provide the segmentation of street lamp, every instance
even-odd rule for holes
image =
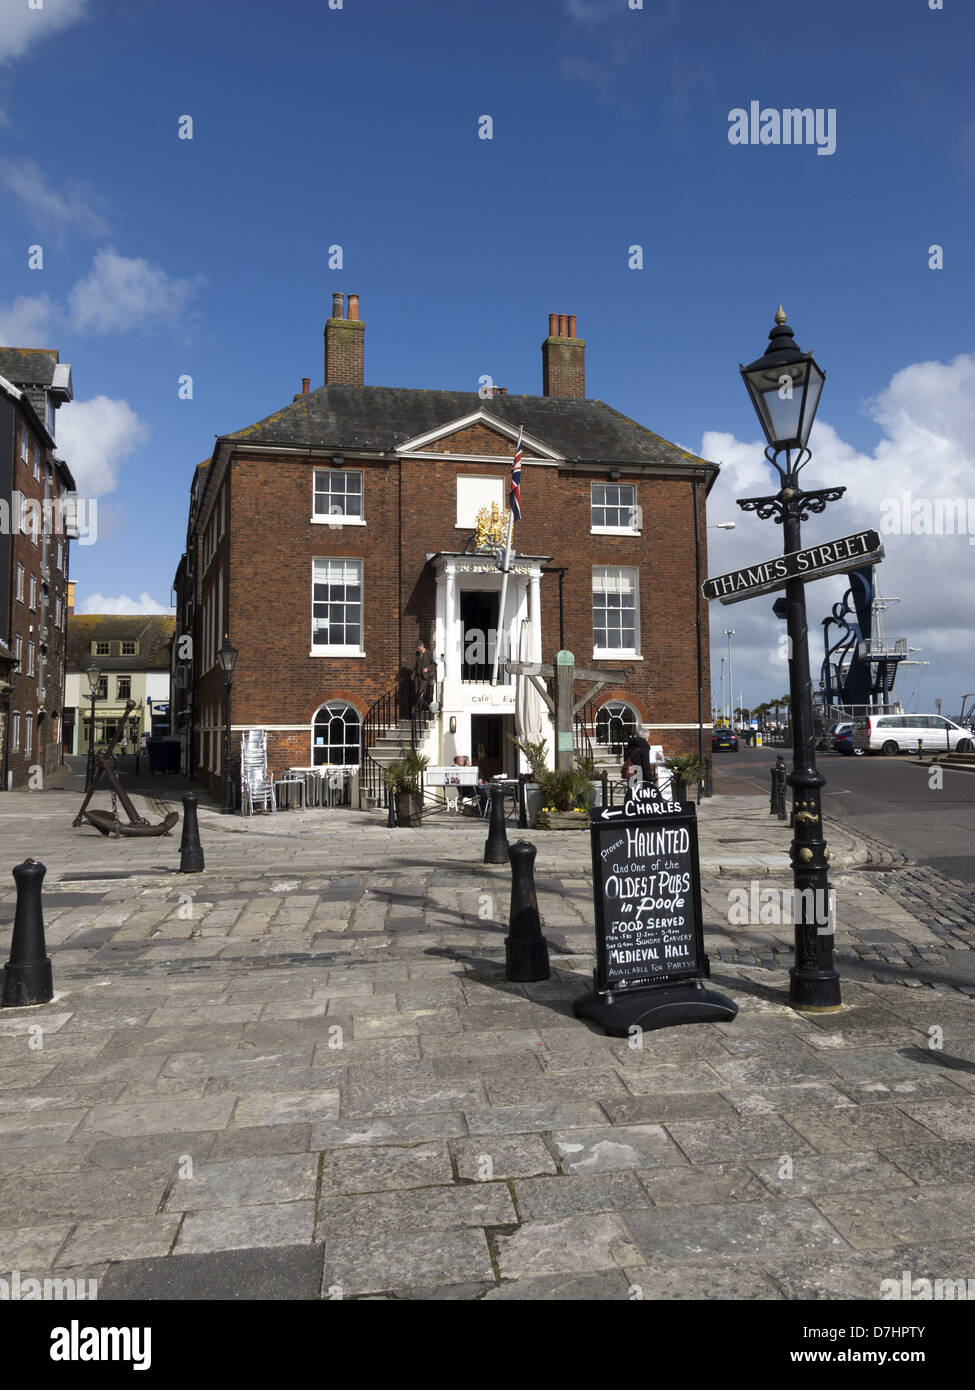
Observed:
[[[231,745],[231,714],[230,703],[231,679],[238,655],[238,649],[231,645],[226,633],[218,653],[225,680],[225,726],[223,766],[223,803],[221,809],[221,814],[233,814],[235,807],[230,755]]]
[[[725,720],[725,711],[726,709],[724,695],[724,664],[725,660],[724,656],[719,656],[720,670],[719,684],[720,694],[721,718]]]
[[[89,747],[86,769],[85,790],[89,790],[92,784],[95,772],[94,740],[95,736],[95,706],[101,673],[99,667],[93,663],[86,671],[86,675],[89,685],[91,708],[89,732]]]
[[[786,583],[785,597],[790,656],[789,661],[794,763],[787,779],[794,791],[794,832],[790,855],[794,878],[795,963],[790,970],[790,1002],[798,1008],[835,1012],[841,1007],[840,978],[833,964],[833,929],[828,878],[829,853],[822,833],[821,790],[826,781],[817,768],[804,583],[795,577]],[[784,553],[801,550],[801,522],[844,494],[845,487],[806,491],[800,487],[799,473],[811,456],[807,444],[826,376],[809,353],[801,353],[779,305],[765,355],[739,370],[768,442],[765,455],[778,474],[781,489],[773,496],[738,500],[738,506],[782,525]]]
[[[735,629],[725,629],[725,634],[728,639],[728,667],[729,689],[730,721],[730,725],[733,730],[735,726],[734,687],[732,665],[732,646],[731,639],[735,634]]]

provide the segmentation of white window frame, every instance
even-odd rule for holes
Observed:
[[[131,696],[131,675],[127,674],[121,674],[116,677],[116,700],[121,701],[128,700]],[[123,681],[127,681],[129,685],[128,693],[123,694],[121,687]]]
[[[20,460],[27,466],[29,466],[29,436],[26,423],[21,422],[20,429]]]
[[[24,747],[23,752],[25,757],[30,757],[33,749],[33,727],[34,721],[32,712],[26,712],[24,722]]]
[[[640,511],[637,501],[636,483],[620,483],[612,480],[592,482],[590,493],[590,534],[623,535],[638,536],[642,534],[642,527],[636,523],[640,516]],[[626,504],[596,503],[593,490],[597,487],[631,488],[633,493],[633,503],[627,509],[634,518],[634,524],[621,526],[597,525],[592,522],[593,512],[596,506],[619,506],[622,510]]]
[[[333,526],[365,526],[364,509],[364,470],[337,468],[313,469],[313,503],[311,520],[313,524]],[[358,517],[335,512],[317,513],[315,509],[318,493],[318,478],[350,477],[356,474],[360,480],[359,496],[363,514]]]
[[[35,644],[29,641],[27,645],[28,654],[26,675],[32,678],[35,674]]]
[[[121,639],[120,656],[133,656],[137,655],[137,642],[133,639]],[[127,651],[125,647],[131,647],[132,651]]]
[[[57,543],[57,568],[60,572],[63,568],[63,543],[59,540]]]
[[[14,639],[14,653],[18,672],[21,671],[23,658],[23,637],[17,634]]]
[[[338,699],[331,699],[324,702],[314,713],[311,723],[311,742],[310,765],[324,767],[346,767],[359,765],[359,749],[361,744],[362,716],[350,700]],[[316,761],[316,752],[324,746],[327,752],[328,745],[321,745],[316,743],[316,724],[323,711],[331,711],[333,717],[337,716],[339,711],[351,710],[355,716],[358,724],[358,737],[356,747],[357,756],[354,763],[342,763],[338,764]]]
[[[34,479],[39,481],[40,477],[40,446],[36,439],[33,443],[33,475]]]
[[[639,568],[634,566],[604,565],[593,566],[592,577],[593,659],[609,659],[623,656],[642,659],[640,651],[640,617]],[[597,593],[612,592],[603,588],[597,589],[597,576],[604,576],[608,579],[614,572],[618,577],[627,574],[632,575],[632,591],[634,599],[634,629],[635,645],[631,647],[597,647],[595,640],[595,598]]]
[[[21,715],[19,711],[14,711],[11,715],[11,752],[20,752]]]
[[[18,601],[24,603],[24,586],[25,568],[21,562],[17,562],[16,575],[16,589],[15,596]]]
[[[364,641],[364,620],[365,606],[364,583],[364,560],[358,557],[330,556],[326,557],[320,556],[312,558],[311,594],[310,599],[311,639],[310,656],[319,656],[365,658]],[[314,610],[315,600],[314,593],[316,578],[316,567],[319,564],[357,565],[359,570],[360,605],[360,645],[342,644],[318,644],[314,642],[315,627]]]
[[[97,639],[94,643],[93,655],[98,656],[106,656],[110,655],[110,642],[98,641]],[[108,651],[103,652],[98,649],[102,646],[108,647]]]
[[[458,474],[456,478],[456,518],[455,529],[470,531],[477,526],[477,514],[485,507],[489,508],[496,502],[500,513],[507,508],[506,487],[510,480],[509,476]]]
[[[36,611],[37,605],[37,583],[36,576],[32,574],[29,577],[29,608]]]

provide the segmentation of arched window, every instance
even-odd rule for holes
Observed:
[[[341,701],[330,701],[319,709],[313,720],[312,743],[312,765],[337,764],[347,766],[360,764],[361,717],[351,704]]]
[[[630,736],[636,732],[640,721],[637,711],[627,703],[620,701],[611,701],[602,705],[596,713],[596,743],[603,745],[607,745],[616,753],[622,753]]]

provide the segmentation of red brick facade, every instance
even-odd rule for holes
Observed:
[[[498,398],[479,400],[466,413],[447,401],[455,392],[387,393],[424,398],[414,409],[427,420],[442,407],[438,425],[382,448],[354,445],[377,429],[370,415],[382,389],[362,393],[362,425],[349,430],[344,448],[305,450],[275,438],[273,450],[260,443],[261,423],[220,441],[203,486],[189,542],[199,553],[192,721],[193,763],[201,780],[219,794],[225,685],[215,654],[225,632],[239,652],[232,687],[234,743],[241,728],[266,728],[272,773],[313,763],[312,720],[326,701],[348,701],[362,718],[409,673],[417,640],[443,637],[446,572],[464,566],[473,526],[458,526],[458,477],[493,478],[504,498],[514,445],[509,422],[497,420]],[[669,453],[664,464],[599,458],[582,465],[587,441],[581,434],[571,454],[555,446],[536,424],[533,446],[526,439],[521,486],[523,518],[514,528],[514,550],[536,574],[520,580],[523,605],[540,600],[541,660],[551,662],[560,645],[560,568],[563,572],[561,617],[565,644],[581,667],[633,670],[629,682],[600,690],[595,705],[617,698],[629,703],[668,753],[698,750],[698,617],[701,653],[708,652],[708,608],[698,600],[698,579],[707,575],[705,497],[717,469],[650,436]],[[355,560],[362,565],[362,653],[356,656],[312,653],[312,573],[314,560]],[[638,655],[594,656],[593,573],[595,566],[620,566],[638,573]],[[584,396],[584,345],[571,320],[544,343],[548,395]],[[362,522],[332,524],[313,515],[315,470],[325,475],[362,474]],[[593,528],[593,483],[634,485],[639,522],[628,534],[601,534]],[[342,319],[340,304],[327,324],[328,371],[355,377],[361,362],[362,333],[358,319]],[[317,392],[261,424],[279,432],[290,409],[304,437]],[[482,582],[468,565],[460,589],[488,593],[501,581],[488,565]],[[435,759],[470,747],[471,729],[465,725],[452,743],[442,729]],[[699,504],[699,565],[695,565],[695,478]],[[705,720],[711,705],[705,660],[702,673]],[[346,409],[360,399],[344,382]],[[517,419],[518,398],[506,397],[505,406]],[[341,335],[355,333],[351,348]]]

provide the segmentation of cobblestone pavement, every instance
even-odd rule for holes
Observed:
[[[975,1008],[971,987],[973,913],[968,891],[850,836],[836,838],[837,953],[844,979],[844,1011],[831,1015],[798,1014],[786,1004],[791,941],[782,854],[790,836],[755,798],[718,798],[702,810],[705,922],[714,982],[740,1005],[734,1023],[665,1029],[632,1048],[575,1020],[570,1003],[589,984],[593,944],[587,835],[538,833],[538,895],[553,965],[550,981],[518,986],[504,980],[508,869],[480,863],[485,827],[398,832],[351,812],[307,812],[248,823],[201,811],[207,871],[187,877],[176,872],[178,839],[112,842],[69,826],[76,799],[55,791],[0,800],[0,831],[11,865],[31,852],[48,865],[44,908],[57,997],[41,1009],[0,1011],[0,1269],[98,1281],[100,1298],[673,1299],[879,1298],[883,1278],[975,1276]],[[7,957],[14,894],[0,897],[0,948]]]

